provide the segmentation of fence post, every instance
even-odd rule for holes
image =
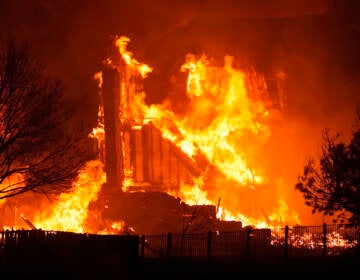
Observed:
[[[251,228],[249,227],[247,228],[246,241],[246,258],[248,262],[250,260],[251,250],[251,245],[250,247],[251,239]]]
[[[144,233],[141,237],[141,258],[144,258],[144,254],[145,240],[145,236]]]
[[[287,224],[285,227],[285,246],[284,250],[285,248],[284,256],[285,264],[287,264],[288,260],[289,242],[288,244],[289,234],[289,228]]]
[[[357,241],[357,256],[360,256],[360,231],[358,232]]]
[[[211,249],[212,239],[212,232],[210,231],[208,231],[207,247],[207,260],[210,261],[211,255],[211,251],[212,247]]]
[[[324,223],[323,226],[323,256],[326,256],[327,252],[327,230],[326,223]]]
[[[167,257],[169,258],[171,255],[172,239],[172,235],[170,231],[167,235]]]

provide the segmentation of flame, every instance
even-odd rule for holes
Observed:
[[[182,200],[191,205],[208,205],[212,204],[211,201],[206,198],[207,196],[206,192],[204,189],[204,182],[202,177],[198,177],[200,178],[194,178],[193,183],[192,185],[188,185],[184,183],[180,185],[180,189],[178,192],[170,191],[168,193],[176,197],[182,197]]]
[[[182,71],[188,70],[187,89],[187,95],[191,101],[186,116],[176,115],[169,110],[164,110],[163,106],[151,106],[145,109],[145,118],[149,119],[163,131],[163,136],[176,144],[187,154],[191,157],[195,157],[199,153],[204,154],[210,162],[218,168],[229,179],[235,180],[245,186],[263,183],[264,179],[249,164],[246,159],[248,156],[246,151],[252,149],[256,143],[260,145],[270,136],[270,130],[262,120],[269,114],[264,104],[259,100],[253,100],[248,97],[246,85],[248,81],[245,72],[232,68],[232,57],[225,56],[225,64],[223,68],[210,66],[206,56],[202,56],[199,60],[195,60],[194,55],[188,55],[186,63],[181,67]],[[174,135],[167,126],[167,119],[173,120],[181,135]],[[250,145],[245,140],[250,137],[255,142]]]
[[[225,56],[223,67],[211,66],[210,62],[204,54],[197,61],[195,55],[189,54],[186,58],[186,62],[181,66],[181,71],[189,71],[186,85],[189,104],[185,115],[176,114],[171,109],[168,103],[148,106],[142,104],[145,119],[149,119],[162,131],[163,137],[169,139],[194,160],[198,155],[202,155],[225,176],[225,180],[233,181],[234,188],[247,188],[252,189],[266,183],[266,178],[254,166],[254,162],[246,159],[256,156],[256,148],[266,142],[270,135],[270,130],[266,123],[266,118],[270,116],[265,102],[261,99],[266,93],[266,87],[258,87],[251,93],[256,98],[250,98],[249,89],[252,81],[247,73],[238,69],[234,69],[232,65],[234,57]],[[255,220],[244,217],[235,209],[231,211],[222,208],[222,218],[227,219],[241,219],[244,223],[261,224]],[[191,205],[194,203],[182,185],[182,192],[176,195]],[[213,205],[216,198],[209,198],[204,190],[202,199],[198,198],[197,203],[203,201]],[[171,127],[175,124],[178,134],[174,133]],[[193,184],[193,191],[199,190],[198,185]],[[224,189],[220,193],[224,191],[231,192],[233,191]],[[257,77],[260,82],[265,81]]]
[[[133,67],[140,73],[142,78],[143,78],[147,77],[148,73],[152,72],[153,69],[147,65],[139,62],[134,58],[133,59],[133,54],[129,51],[127,49],[128,44],[130,40],[127,36],[122,36],[115,39],[115,46],[117,46],[119,52],[127,65],[129,65]]]
[[[96,72],[93,77],[95,81],[96,80],[98,83],[98,87],[101,88],[103,84],[103,80],[102,73],[101,71],[97,72]]]
[[[77,233],[87,232],[85,223],[87,216],[87,210],[90,202],[95,201],[97,198],[98,193],[102,185],[106,179],[105,174],[102,170],[103,167],[101,162],[96,160],[88,162],[84,169],[80,173],[76,181],[73,185],[73,191],[69,193],[63,193],[53,205],[34,219],[34,225],[38,228],[45,230],[52,230],[76,232]]]

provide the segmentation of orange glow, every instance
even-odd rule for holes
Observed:
[[[0,185],[1,189],[5,192],[9,190],[16,188],[14,187],[18,187],[20,188],[24,186],[25,182],[23,177],[22,174],[18,173],[14,173],[6,178],[6,179],[2,181]],[[0,199],[0,206],[7,200],[5,199]]]

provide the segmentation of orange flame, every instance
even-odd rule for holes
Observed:
[[[73,185],[73,191],[69,193],[65,193],[61,194],[58,200],[51,206],[34,219],[34,225],[38,228],[45,230],[50,230],[67,231],[80,233],[89,231],[86,227],[87,210],[90,202],[95,201],[97,198],[98,193],[102,185],[106,179],[102,164],[101,162],[96,160],[88,162],[86,167],[81,171],[76,181]]]
[[[133,59],[133,54],[129,51],[127,50],[127,46],[130,41],[130,39],[129,38],[125,36],[121,36],[115,40],[115,44],[118,48],[119,52],[127,65],[129,65],[133,67],[141,74],[142,78],[146,77],[148,73],[152,72],[153,69],[147,65],[139,62],[134,58]]]

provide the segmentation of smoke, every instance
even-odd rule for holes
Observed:
[[[342,1],[341,5],[329,0],[312,1],[308,0],[291,2],[284,0],[261,1],[235,0],[221,2],[213,0],[199,1],[175,1],[157,0],[155,5],[152,1],[141,0],[131,1],[99,0],[69,2],[65,0],[53,2],[16,0],[17,1],[1,1],[0,9],[4,13],[0,18],[0,22],[3,30],[2,35],[11,34],[29,41],[51,70],[66,82],[70,96],[79,106],[79,121],[84,121],[90,128],[96,120],[97,100],[96,87],[92,80],[92,74],[100,69],[102,60],[106,57],[106,51],[111,44],[110,35],[125,35],[131,38],[130,46],[141,60],[155,68],[154,72],[147,82],[149,102],[159,102],[171,92],[170,76],[177,72],[187,52],[204,52],[220,60],[227,53],[236,56],[240,64],[252,64],[261,70],[268,70],[272,67],[293,68],[299,68],[296,74],[304,79],[315,79],[302,70],[322,73],[333,66],[319,61],[323,53],[330,55],[329,48],[336,48],[334,56],[339,58],[328,63],[341,63],[349,52],[355,55],[352,34],[344,34],[345,38],[338,37],[342,30],[334,30],[334,21],[341,17],[334,19],[334,12],[341,11],[343,17],[352,1]],[[308,62],[308,69],[301,69]],[[305,86],[308,81],[298,83]],[[87,104],[81,106],[85,99]],[[315,54],[309,57],[310,52]]]

